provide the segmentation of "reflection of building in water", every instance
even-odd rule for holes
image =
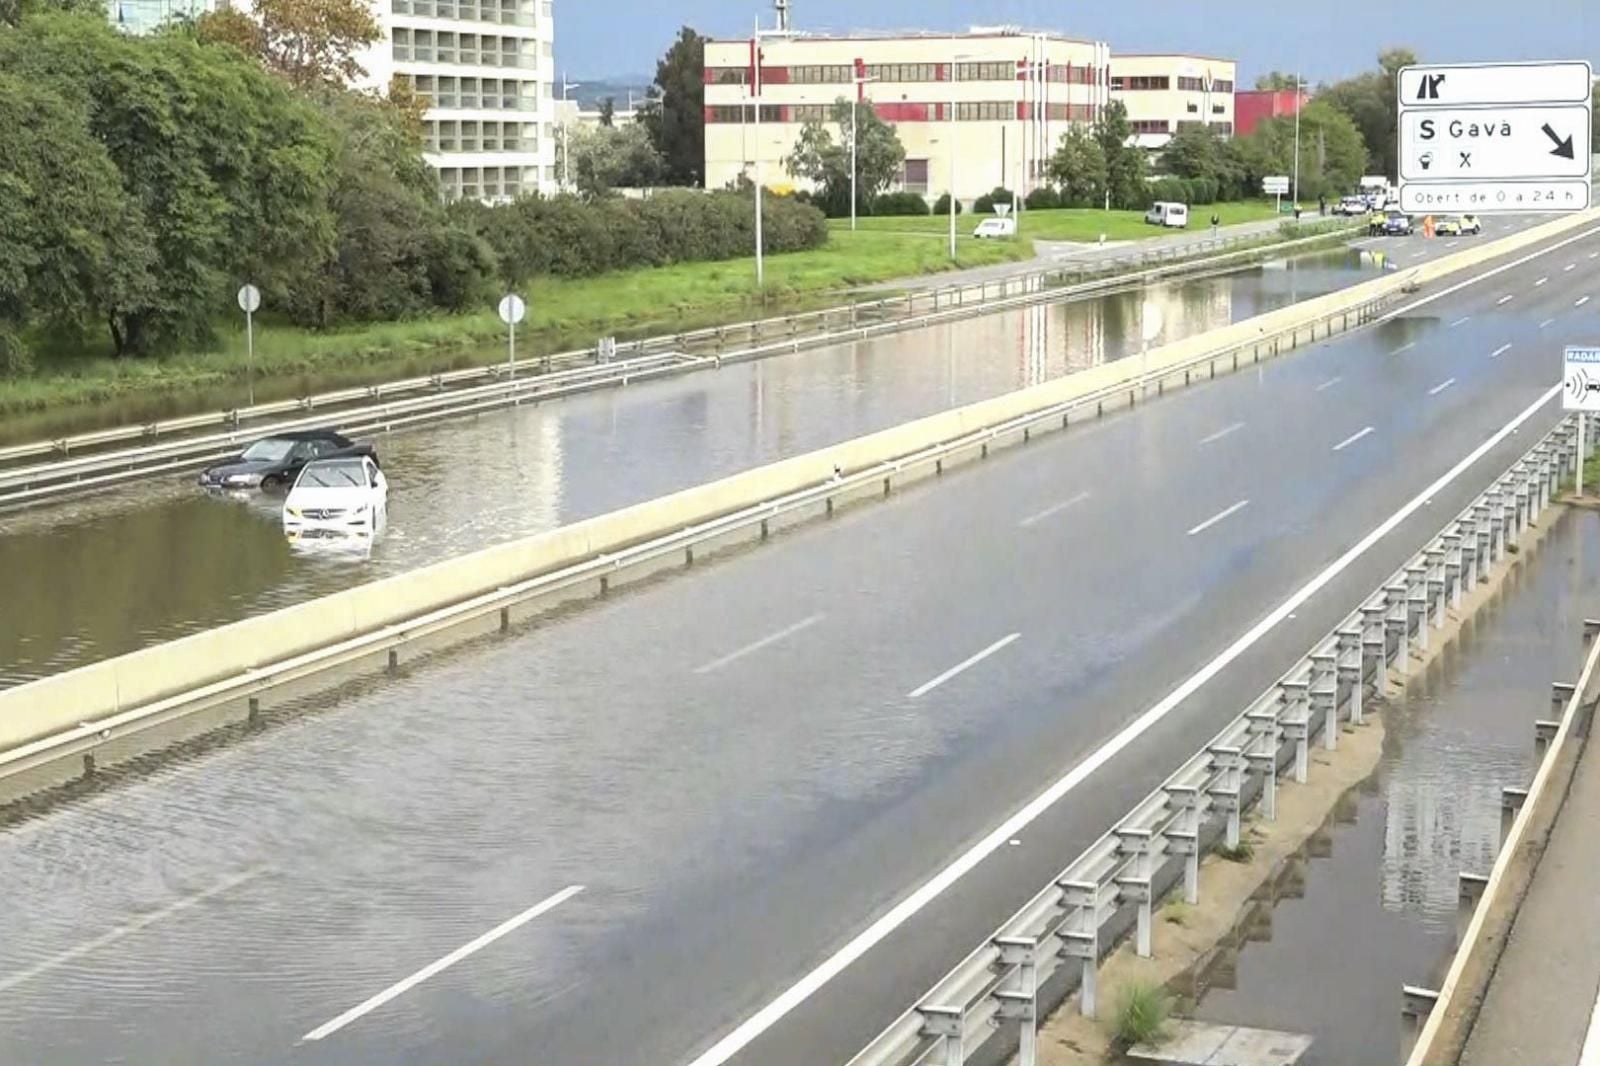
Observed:
[[[1503,782],[1514,779],[1497,752],[1450,743],[1450,737],[1440,736],[1426,744],[1411,744],[1404,758],[1397,762],[1386,788],[1387,806],[1383,871],[1383,904],[1388,910],[1416,912],[1442,923],[1454,922],[1460,871],[1485,873],[1494,863],[1499,837],[1499,788]]]
[[[511,495],[517,514],[516,526],[521,529],[538,530],[556,528],[569,519],[562,514],[565,455],[562,419],[540,410],[533,418],[523,417],[523,411],[512,408],[512,431],[506,435],[507,462],[515,469],[516,491]],[[446,506],[459,506],[463,515],[472,516],[481,505],[482,488],[466,478],[442,479],[440,493],[460,492],[460,499],[438,501]]]
[[[1101,298],[1051,305],[1060,320],[1059,329],[1064,335],[1064,371],[1080,371],[1140,351],[1142,330],[1141,317],[1147,305],[1162,316],[1163,328],[1155,346],[1231,324],[1233,309],[1233,287],[1227,278],[1186,284],[1157,285]]]

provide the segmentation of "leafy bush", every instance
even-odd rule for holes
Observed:
[[[1185,179],[1170,177],[1165,177],[1149,184],[1149,190],[1150,196],[1153,202],[1167,202],[1188,203],[1190,195],[1189,183]]]
[[[1013,192],[1001,186],[997,186],[988,193],[979,197],[974,201],[973,212],[980,215],[989,215],[994,213],[994,207],[996,203],[1005,203],[1015,205],[1016,198]]]
[[[1025,204],[1028,209],[1052,209],[1066,206],[1062,198],[1060,191],[1053,186],[1046,185],[1032,190],[1025,199]]]
[[[931,213],[935,215],[946,215],[950,212],[951,206],[950,194],[946,193],[941,195],[934,203]],[[958,216],[965,210],[958,199],[955,204],[955,212]]]
[[[871,201],[871,214],[879,216],[924,216],[929,214],[929,203],[921,194],[902,191],[882,194]]]
[[[1185,184],[1188,191],[1188,203],[1192,205],[1198,204],[1203,205],[1216,203],[1218,199],[1218,182],[1215,178],[1205,177],[1186,179]]]
[[[1171,999],[1160,985],[1144,982],[1134,982],[1124,988],[1118,999],[1114,1024],[1115,1038],[1126,1046],[1149,1043],[1158,1043],[1163,1039],[1171,1009]]]

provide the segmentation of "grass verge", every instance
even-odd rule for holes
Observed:
[[[755,290],[753,258],[621,272],[585,279],[542,279],[526,287],[528,318],[518,332],[518,354],[539,354],[592,344],[597,336],[612,334],[626,338],[774,314],[838,300],[840,293],[855,286],[909,276],[1032,258],[1027,241],[968,241],[958,246],[959,261],[951,262],[944,244],[922,234],[834,232],[825,248],[766,257],[764,291]],[[261,399],[297,395],[317,378],[322,388],[391,374],[420,373],[503,359],[506,330],[491,309],[479,312],[316,332],[258,319],[255,352],[256,394]],[[211,349],[162,358],[115,360],[96,350],[41,360],[37,373],[0,380],[0,415],[203,390],[242,382],[246,375],[245,341],[235,315],[219,322],[219,342]]]

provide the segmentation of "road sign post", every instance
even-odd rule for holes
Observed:
[[[256,286],[247,283],[238,290],[237,297],[238,306],[245,312],[247,328],[247,389],[249,406],[254,407],[253,382],[253,313],[260,308],[261,294]]]
[[[1586,420],[1589,413],[1600,412],[1600,347],[1582,347],[1574,346],[1564,349],[1563,404],[1564,410],[1578,412],[1578,467],[1576,477],[1576,492],[1580,497],[1583,492],[1583,467],[1586,456],[1585,445]]]
[[[526,306],[523,298],[515,294],[508,294],[500,300],[497,308],[499,316],[508,326],[508,377],[514,380],[515,374],[515,326],[525,318]]]
[[[1275,214],[1281,214],[1281,197],[1290,191],[1290,178],[1286,176],[1265,176],[1262,181],[1263,193],[1269,195],[1274,195],[1276,199],[1275,208]]]
[[[1402,210],[1412,213],[1574,212],[1588,208],[1591,197],[1591,67],[1587,61],[1434,65],[1401,68],[1397,77],[1400,200]]]

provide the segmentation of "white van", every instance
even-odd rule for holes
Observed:
[[[977,238],[1003,238],[1014,237],[1017,233],[1017,223],[1015,217],[998,217],[983,220],[973,231],[973,236]]]
[[[1146,214],[1145,219],[1147,223],[1170,228],[1186,228],[1188,224],[1188,206],[1182,203],[1156,202]]]

